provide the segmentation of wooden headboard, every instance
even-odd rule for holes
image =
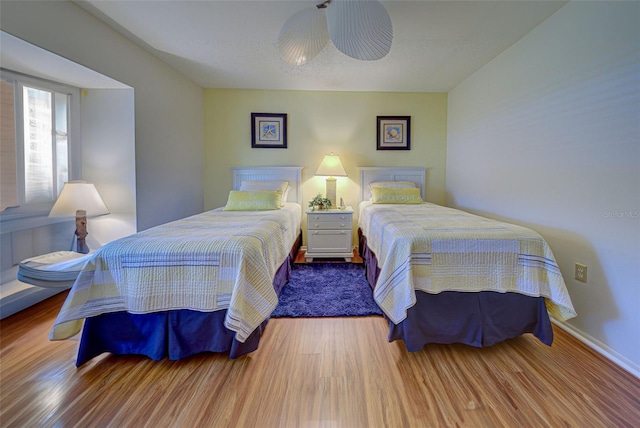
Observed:
[[[239,190],[241,184],[243,180],[260,181],[288,181],[290,188],[288,193],[287,202],[295,202],[301,204],[302,198],[302,193],[301,172],[304,167],[296,166],[286,166],[282,167],[232,167],[233,181],[232,185],[234,190]]]
[[[420,190],[420,193],[423,200],[426,200],[426,194],[425,189],[426,185],[425,181],[426,167],[359,167],[360,173],[360,201],[371,200],[371,192],[369,186],[372,182],[395,181],[406,181],[415,183]]]

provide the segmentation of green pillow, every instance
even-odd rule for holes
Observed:
[[[233,190],[229,194],[227,203],[223,209],[225,211],[248,211],[271,210],[276,210],[281,208],[282,195],[282,191],[278,190],[279,191],[237,191]]]
[[[377,204],[422,204],[423,202],[420,195],[420,188],[390,188],[374,187],[371,188],[372,194],[372,203]]]

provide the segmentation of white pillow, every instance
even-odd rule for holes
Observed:
[[[258,191],[262,190],[275,191],[281,191],[282,193],[281,207],[283,206],[287,199],[288,192],[289,188],[289,181],[277,181],[273,180],[257,181],[252,181],[248,180],[246,181],[242,181],[240,187],[239,191]]]

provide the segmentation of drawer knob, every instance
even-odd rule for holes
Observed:
[[[345,224],[343,223],[342,222],[341,227],[345,227]]]

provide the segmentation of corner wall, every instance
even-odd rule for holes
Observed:
[[[82,173],[83,179],[94,184],[111,214],[89,219],[87,242],[90,249],[96,249],[111,241],[136,232],[135,143],[134,89],[90,89],[82,91],[81,99]]]
[[[203,208],[203,168],[204,142],[203,89],[160,60],[133,43],[69,1],[3,1],[0,23],[2,30],[35,45],[87,67],[132,87],[135,92],[135,188],[129,190],[136,198],[137,230],[143,230],[153,226],[201,212]]]
[[[548,241],[560,265],[578,316],[567,322],[566,327],[636,375],[640,374],[640,158],[640,4],[636,2],[570,2],[513,46],[453,90],[449,97],[447,157],[447,201],[449,205],[533,228]],[[588,282],[584,284],[573,279],[575,262],[588,265]]]

